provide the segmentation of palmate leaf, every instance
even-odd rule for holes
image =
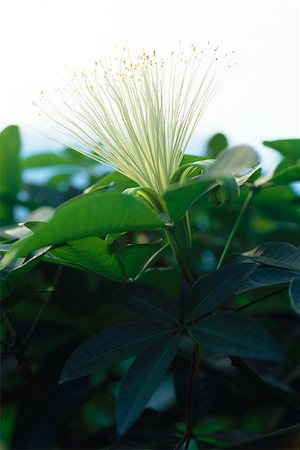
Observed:
[[[234,263],[223,267],[198,280],[191,289],[186,301],[186,321],[192,321],[209,312],[227,301],[234,296],[245,279],[255,270],[256,266],[255,264],[246,264]]]
[[[137,314],[142,318],[151,321],[162,323],[178,324],[178,320],[175,306],[173,301],[168,298],[164,293],[152,287],[135,284],[118,289],[113,295],[114,300],[120,305],[126,308],[130,311]]]
[[[17,257],[25,257],[34,250],[42,247],[66,242],[86,237],[97,236],[101,237],[109,233],[117,233],[127,231],[160,228],[164,226],[164,223],[160,217],[144,203],[138,199],[130,196],[115,192],[109,192],[100,190],[89,194],[79,196],[65,203],[58,208],[51,219],[46,223],[42,225],[31,235],[15,243],[7,253],[3,259],[1,266],[4,266]]]
[[[172,333],[172,330],[163,327],[158,325],[140,321],[133,321],[114,325],[98,333],[81,344],[72,354],[66,363],[61,374],[60,380],[60,384],[72,380],[89,375],[110,365],[121,361],[143,351],[147,346]]]
[[[260,245],[251,250],[240,255],[241,259],[256,262],[265,265],[298,271],[300,271],[300,248],[288,243],[282,242],[269,242]]]
[[[117,427],[119,435],[123,435],[137,419],[144,409],[162,378],[168,369],[178,350],[181,340],[181,335],[178,333],[156,343],[149,348],[145,352],[138,356],[131,366],[121,384],[117,400]]]
[[[268,361],[281,362],[285,362],[285,356],[281,348],[269,332],[255,320],[241,314],[228,312],[224,312],[208,316],[189,328],[189,332],[192,338],[196,340],[204,346],[213,350],[227,355],[245,358],[250,358]]]

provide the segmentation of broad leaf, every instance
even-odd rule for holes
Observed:
[[[249,251],[242,254],[240,258],[266,265],[288,269],[297,271],[300,270],[300,248],[296,247],[291,244],[283,242],[268,242],[260,245]]]
[[[108,242],[97,237],[90,237],[72,241],[65,245],[52,249],[44,260],[48,262],[86,270],[94,272],[100,275],[117,281],[121,281],[125,282],[126,278],[116,253],[111,250],[111,247]]]
[[[171,333],[171,331],[161,326],[140,321],[138,322],[131,322],[114,325],[98,333],[81,344],[72,354],[66,363],[61,374],[60,383],[62,383],[88,375],[106,367],[110,365],[121,361],[143,351],[149,345],[159,339]]]
[[[177,334],[154,344],[137,358],[131,366],[121,384],[117,400],[117,427],[119,435],[123,435],[137,419],[141,414],[170,365],[176,354],[181,341],[181,335]]]
[[[167,294],[167,296],[175,300],[177,300],[180,293],[180,284],[181,276],[178,267],[162,267],[156,268],[148,269],[144,272],[139,281],[148,285],[156,287]]]
[[[218,352],[233,356],[278,362],[285,362],[285,357],[281,348],[269,332],[255,320],[241,314],[226,312],[212,315],[203,319],[189,329],[190,336],[204,346]]]
[[[138,279],[148,265],[155,261],[160,255],[162,249],[155,250],[154,245],[146,244],[129,244],[121,249],[118,253],[118,257],[123,269],[124,274],[126,275],[126,279],[132,281]]]
[[[35,249],[50,245],[58,244],[85,237],[98,236],[103,236],[109,233],[113,233],[136,230],[159,228],[165,225],[158,215],[145,204],[136,198],[118,193],[112,192],[95,191],[89,194],[79,196],[65,203],[58,208],[50,221],[42,225],[36,232],[14,244],[4,258],[2,264],[4,266],[14,259],[21,256],[25,257]]]
[[[263,267],[259,266],[244,279],[238,290],[238,294],[239,293],[245,292],[253,289],[289,283],[295,276],[300,275],[295,271],[272,267]]]
[[[296,278],[292,280],[289,287],[289,294],[291,302],[291,304],[294,310],[297,314],[300,314],[300,278]]]
[[[126,308],[130,311],[137,314],[142,318],[155,322],[177,324],[178,322],[176,310],[174,303],[162,292],[152,287],[134,284],[134,285],[127,286],[119,289],[113,294],[113,297],[117,303]]]
[[[20,162],[19,156],[20,154],[20,134],[17,126],[9,126],[0,133],[0,193],[1,197],[0,218],[2,225],[13,222],[13,206],[16,201],[18,192],[20,188],[21,179]]]
[[[198,280],[193,286],[186,300],[186,321],[192,321],[206,314],[227,301],[235,295],[243,282],[256,267],[254,264],[246,264],[234,263],[223,267]]]
[[[291,163],[294,163],[298,161],[296,160],[300,160],[300,139],[286,139],[284,140],[269,141],[265,141],[262,143],[266,146],[276,150],[281,153],[281,154],[285,159]]]
[[[43,152],[45,153],[34,154],[36,155],[31,155],[21,161],[22,167],[24,169],[28,169],[46,167],[59,165],[68,164],[68,161],[58,153],[57,153]]]
[[[214,158],[223,150],[228,147],[228,141],[225,135],[221,133],[216,133],[208,142],[208,156]]]

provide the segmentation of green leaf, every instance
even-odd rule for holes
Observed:
[[[58,244],[86,237],[99,236],[103,236],[109,233],[115,233],[127,231],[160,228],[164,226],[164,224],[160,217],[144,203],[138,199],[130,196],[114,192],[95,191],[89,194],[79,196],[61,205],[55,212],[50,221],[40,226],[38,230],[31,235],[15,243],[3,258],[2,267],[17,257],[26,256],[34,250],[38,248],[50,245]]]
[[[114,325],[95,335],[84,342],[73,352],[63,368],[60,379],[61,383],[89,375],[110,365],[121,361],[141,352],[151,344],[157,341],[158,339],[168,335],[171,331],[161,326],[145,322],[140,321],[138,322],[131,322]]]
[[[116,291],[113,295],[114,300],[120,305],[126,308],[130,311],[137,314],[142,318],[147,318],[147,320],[161,323],[178,324],[178,320],[175,306],[173,301],[172,301],[162,292],[152,287],[139,285],[134,284],[126,287],[122,287]]]
[[[112,172],[107,174],[103,176],[94,184],[88,187],[85,191],[85,193],[93,192],[94,191],[102,188],[106,186],[110,186],[120,191],[123,191],[128,188],[132,188],[137,186],[137,184],[133,181],[124,175],[119,172],[115,171]]]
[[[94,272],[104,277],[117,281],[121,281],[125,282],[126,280],[123,270],[116,253],[112,251],[111,247],[107,241],[96,237],[90,237],[69,242],[68,245],[61,246],[53,249],[47,254],[44,260],[48,262],[86,270]]]
[[[1,198],[0,217],[2,225],[13,222],[13,206],[17,199],[17,195],[19,191],[21,183],[20,156],[20,148],[21,144],[19,130],[17,126],[9,126],[0,133],[0,194]]]
[[[276,150],[282,154],[285,159],[291,163],[297,162],[298,159],[300,159],[300,139],[285,139],[287,140],[265,141],[263,143],[264,145],[271,148]]]
[[[260,245],[251,250],[240,255],[241,259],[256,262],[261,264],[293,270],[298,271],[300,270],[300,248],[296,247],[291,244],[283,242],[269,242]]]
[[[22,168],[25,169],[29,169],[45,167],[53,166],[58,165],[64,165],[68,164],[67,160],[64,158],[58,153],[43,152],[39,154],[31,155],[21,161]]]
[[[244,292],[254,289],[276,285],[284,284],[288,284],[295,276],[300,275],[295,271],[278,268],[268,267],[264,267],[258,266],[254,271],[249,274],[249,276],[244,279],[238,290],[237,294]]]
[[[144,272],[139,281],[148,285],[156,287],[162,291],[166,293],[167,296],[177,301],[180,291],[180,282],[181,278],[180,273],[178,267],[162,267],[156,268],[148,269]]]
[[[291,302],[291,305],[296,313],[299,314],[300,314],[300,278],[296,278],[292,280],[289,287],[289,294]]]
[[[218,133],[213,136],[212,136],[208,142],[208,153],[207,151],[208,156],[214,158],[223,150],[228,147],[228,141],[225,135],[221,133]]]
[[[157,253],[152,246],[147,244],[129,244],[121,249],[118,253],[118,257],[123,268],[127,280],[134,280],[140,276],[148,262],[156,253]]]
[[[236,293],[243,282],[251,273],[255,269],[256,265],[252,264],[246,264],[234,263],[223,267],[198,280],[191,289],[186,301],[186,320],[192,321],[209,312],[232,298]]]
[[[292,165],[280,164],[268,182],[269,183],[273,186],[275,185],[288,184],[288,183],[300,181],[300,163]]]
[[[195,180],[181,186],[171,187],[165,194],[163,198],[166,203],[168,211],[171,217],[174,222],[178,221],[184,214],[187,209],[191,207],[194,202],[207,193],[207,189],[213,184],[209,181],[204,182],[201,175]]]
[[[161,380],[167,371],[178,350],[181,340],[181,336],[177,334],[160,341],[153,345],[144,353],[138,356],[127,373],[121,384],[117,400],[117,429],[119,435],[124,435],[134,422],[135,422],[142,412],[150,399]]]
[[[242,146],[238,146],[226,149],[219,153],[216,159],[214,164],[208,168],[203,175],[203,178],[213,180],[225,178],[233,176],[238,174],[244,171],[244,170],[256,167],[258,163],[256,154],[254,150],[249,146],[244,145]]]
[[[241,314],[226,312],[212,315],[203,319],[189,329],[190,336],[204,346],[218,352],[233,356],[278,362],[285,362],[285,357],[281,348],[269,332],[255,320]]]
[[[173,186],[165,193],[164,198],[170,216],[174,221],[178,221],[184,214],[187,209],[191,207],[193,203],[210,190],[217,186],[221,180],[231,178],[247,169],[255,167],[257,164],[256,154],[252,148],[247,146],[240,146],[224,150],[218,154],[214,164],[208,166],[201,176],[197,177],[190,182],[181,186]]]

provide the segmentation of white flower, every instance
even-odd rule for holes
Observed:
[[[165,58],[160,58],[155,50],[150,54],[143,52],[135,57],[125,48],[120,56],[95,63],[95,67],[90,73],[84,72],[76,73],[66,88],[56,90],[61,97],[58,103],[50,102],[43,96],[39,105],[41,112],[55,124],[60,131],[73,140],[72,148],[121,172],[141,186],[149,187],[161,194],[167,189],[173,176],[179,167],[186,148],[207,105],[227,68],[231,66],[227,56],[220,58],[216,49],[197,50],[193,44],[187,55],[179,48],[176,52],[172,52]]]

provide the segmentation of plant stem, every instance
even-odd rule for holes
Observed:
[[[184,434],[181,440],[174,449],[179,450],[185,444],[184,450],[188,450],[188,449],[192,435],[193,419],[193,388],[195,380],[196,379],[199,365],[199,358],[198,343],[194,341],[192,354],[191,365],[186,391],[186,399],[187,419],[186,429]]]
[[[251,201],[256,191],[257,190],[253,189],[251,190],[250,190],[242,207],[234,225],[228,238],[220,258],[217,267],[218,270],[221,267],[230,247],[239,227],[239,226],[247,208]]]
[[[287,288],[288,287],[284,287],[265,295],[254,300],[235,309],[234,312],[239,312],[259,302],[269,298],[273,296],[274,295],[284,292]]]
[[[170,228],[166,228],[165,231],[167,237],[170,245],[177,260],[179,266],[181,270],[183,276],[189,283],[193,283],[194,282],[194,278],[191,270],[186,256],[185,253],[179,244],[176,237],[174,230]]]

